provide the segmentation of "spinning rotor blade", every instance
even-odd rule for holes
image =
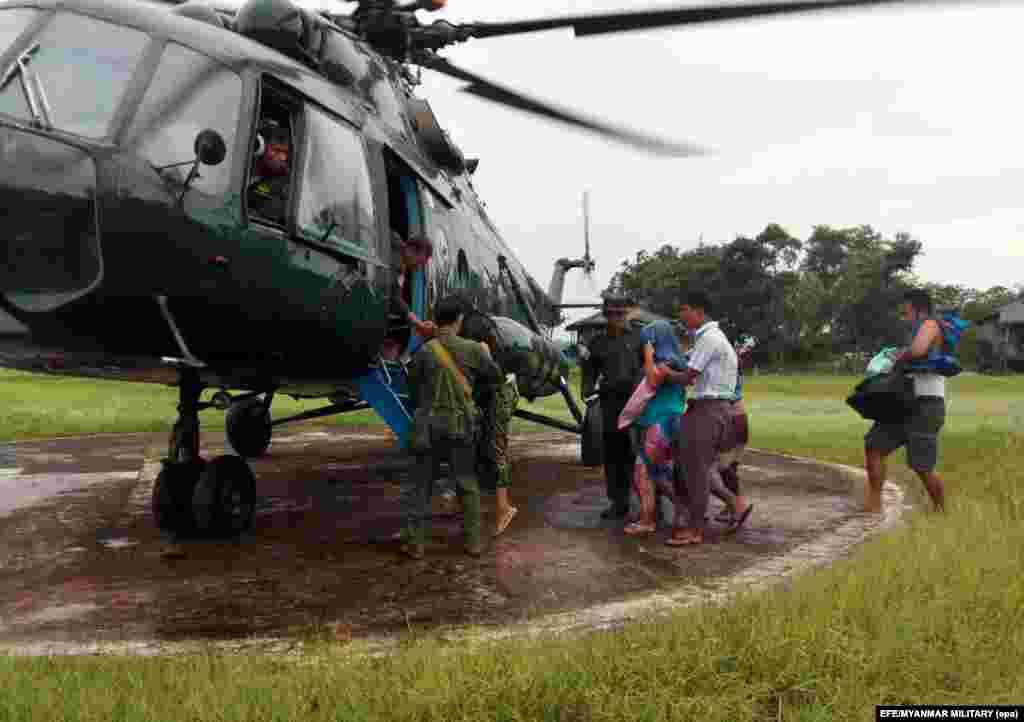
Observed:
[[[680,157],[707,155],[708,150],[691,143],[677,143],[642,134],[629,129],[617,127],[550,105],[494,83],[461,68],[438,56],[418,61],[428,68],[468,83],[462,90],[482,98],[529,113],[565,123],[656,154]]]
[[[519,21],[487,23],[476,23],[465,27],[472,37],[482,38],[533,32],[570,26],[578,37],[672,26],[692,25],[777,15],[795,14],[823,10],[912,3],[917,4],[938,4],[944,0],[796,0],[791,2],[764,2],[665,9]]]

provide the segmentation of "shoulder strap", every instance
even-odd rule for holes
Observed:
[[[464,375],[455,363],[450,353],[439,340],[435,338],[430,341],[426,344],[431,350],[435,357],[441,365],[453,373],[459,385],[467,398],[472,398],[472,391]]]

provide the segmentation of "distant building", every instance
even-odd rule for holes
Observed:
[[[993,314],[977,323],[978,355],[980,369],[1004,369],[1024,370],[1024,298],[999,308]]]
[[[581,343],[587,345],[593,336],[607,327],[607,319],[599,312],[566,326],[566,330],[572,334],[573,344]],[[632,318],[646,324],[656,320],[672,320],[654,313],[642,308],[638,308],[634,310]]]

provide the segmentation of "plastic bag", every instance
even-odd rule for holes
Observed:
[[[656,387],[650,385],[645,378],[637,387],[619,415],[618,422],[618,429],[622,429],[628,426],[643,413],[648,401],[656,395],[657,391]]]
[[[882,374],[891,372],[894,365],[894,360],[899,351],[897,347],[887,347],[883,349],[870,360],[865,371],[865,377],[870,378]]]

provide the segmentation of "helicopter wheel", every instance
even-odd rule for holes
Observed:
[[[245,460],[238,456],[226,455],[214,459],[205,465],[196,482],[191,497],[191,514],[194,519],[196,531],[202,534],[217,537],[234,537],[246,531],[252,526],[256,503],[255,477]]]
[[[233,450],[242,458],[255,458],[263,455],[269,447],[272,434],[270,410],[272,395],[268,395],[265,401],[258,398],[249,399],[232,404],[226,413],[225,422],[227,439]]]
[[[163,531],[176,536],[189,536],[195,529],[192,507],[193,491],[206,464],[203,459],[196,459],[192,462],[180,463],[163,462],[163,468],[155,480],[151,498],[152,512],[159,528]]]

